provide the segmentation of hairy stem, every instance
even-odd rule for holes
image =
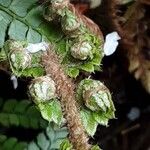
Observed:
[[[88,138],[85,132],[83,125],[82,125],[79,113],[76,102],[74,93],[74,89],[75,87],[72,81],[65,74],[63,70],[61,65],[60,65],[58,56],[56,55],[52,49],[50,49],[47,54],[43,56],[43,63],[45,67],[46,73],[50,75],[52,77],[56,84],[57,88],[57,93],[60,98],[62,108],[64,113],[64,117],[66,118],[69,132],[69,138],[71,142],[73,145],[74,149],[79,150],[88,150],[90,149],[90,145],[88,143]]]

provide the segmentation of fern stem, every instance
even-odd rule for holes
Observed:
[[[69,132],[69,138],[71,142],[73,145],[74,149],[79,150],[88,150],[90,149],[90,145],[88,143],[88,138],[85,132],[83,125],[82,125],[76,102],[74,92],[74,85],[70,79],[65,75],[61,65],[60,65],[58,56],[55,53],[51,48],[47,54],[43,56],[43,63],[45,67],[46,71],[46,73],[51,75],[57,86],[57,92],[60,98],[62,108],[64,113],[64,117],[66,118]]]

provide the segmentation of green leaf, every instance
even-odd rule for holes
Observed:
[[[86,63],[82,64],[79,68],[85,71],[90,72],[94,72],[94,67],[92,63]]]
[[[8,126],[12,125],[13,126],[21,126],[25,128],[29,128],[38,129],[45,128],[47,126],[48,122],[47,122],[43,119],[42,118],[40,113],[36,107],[32,105],[30,101],[26,100],[21,101],[11,100],[7,100],[6,102],[2,101],[1,103],[2,107],[2,112],[0,112],[0,124],[7,127]]]
[[[51,144],[51,148],[52,150],[59,149],[59,147],[63,140],[61,139],[57,139],[57,141],[55,141],[52,143]]]
[[[16,139],[18,138],[12,137],[8,137],[4,135],[0,135],[0,149],[3,150],[13,150],[11,149],[16,150],[25,150],[26,146],[27,148],[27,143],[25,142],[21,142]]]
[[[97,122],[94,118],[92,114],[92,111],[84,109],[83,108],[80,112],[81,117],[82,121],[83,124],[85,129],[86,129],[86,131],[90,136],[94,136],[95,133],[97,128],[98,123]]]
[[[10,10],[11,10],[16,14],[21,17],[25,17],[27,13],[29,8],[33,6],[34,3],[35,5],[35,2],[39,1],[37,0],[13,0],[10,6],[9,5]]]
[[[12,0],[6,0],[8,1],[4,0],[0,0],[0,4],[6,7],[8,7],[10,5],[11,1]]]
[[[95,65],[99,66],[101,61],[100,58],[101,57],[100,54],[95,54],[95,55],[91,62],[94,66]]]
[[[29,28],[29,30],[27,34],[27,41],[31,43],[38,43],[42,40],[42,36],[37,32],[31,28]]]
[[[5,135],[0,135],[0,143],[3,143],[7,138]]]
[[[41,6],[38,6],[28,12],[27,17],[26,15],[25,20],[29,23],[27,24],[31,24],[29,25],[35,28],[38,28],[42,22],[46,22],[45,21],[43,17],[43,11],[42,13],[43,9]]]
[[[65,137],[67,137],[68,134],[67,129],[66,127],[57,128],[59,127],[55,128],[55,135],[56,133],[55,138],[62,139]]]
[[[27,146],[27,150],[39,150],[39,147],[42,150],[55,150],[59,149],[60,145],[65,138],[66,140],[66,138],[68,134],[67,130],[65,129],[67,128],[59,128],[55,126],[54,128],[53,124],[49,124],[49,125],[46,129],[46,133],[44,132],[40,133],[37,137],[37,139],[29,143],[28,148]]]
[[[104,104],[109,110],[111,107],[111,103],[110,102],[112,98],[108,96],[110,94],[108,93],[103,92],[99,94],[101,99],[104,103]]]
[[[107,126],[108,124],[109,119],[105,116],[105,112],[100,112],[102,111],[98,112],[93,112],[93,116],[96,121],[100,124],[104,126]]]
[[[39,125],[43,130],[48,124],[48,122],[41,117],[40,117],[39,121]]]
[[[37,143],[42,150],[47,150],[49,146],[50,142],[49,144],[48,138],[47,140],[45,135],[44,134],[44,133],[40,133],[37,138]]]
[[[10,26],[8,33],[10,39],[19,40],[25,40],[26,39],[26,35],[28,28],[28,26],[21,22],[17,20],[13,20],[13,21]]]
[[[31,119],[33,118],[30,118],[30,127],[34,129],[38,129],[39,127],[39,120],[38,120],[35,118]]]
[[[5,141],[2,147],[2,149],[7,150],[14,149],[12,148],[16,145],[14,144],[17,144],[17,139],[15,138],[9,138],[9,139]]]
[[[57,124],[60,125],[62,120],[62,115],[63,117],[62,113],[61,106],[58,100],[51,100],[50,102],[45,104],[45,103],[43,104],[39,104],[38,106],[40,110],[41,114],[43,118],[50,122],[52,121]]]
[[[8,26],[12,19],[13,18],[6,13],[0,10],[0,49],[3,45],[5,40],[6,32]]]
[[[21,126],[25,128],[29,128],[30,124],[27,116],[19,116],[20,124]]]
[[[63,141],[60,146],[60,150],[72,150],[73,148],[72,144],[70,143],[68,139],[67,139],[63,140]]]
[[[99,146],[97,145],[96,145],[92,147],[91,150],[101,150]]]
[[[76,78],[79,74],[79,69],[75,68],[68,68],[67,73],[71,78]]]
[[[39,26],[39,30],[43,33],[42,34],[46,36],[49,41],[53,41],[53,42],[57,41],[61,39],[63,35],[62,30],[61,32],[60,27],[57,26],[50,22],[49,23],[45,22],[44,22]]]
[[[20,142],[16,144],[13,150],[25,150],[26,146],[27,148],[27,143],[23,142]]]
[[[46,130],[46,137],[47,135],[51,143],[55,140],[56,136],[55,134],[56,134],[53,124],[49,124],[52,126],[47,127]]]
[[[43,17],[44,6],[37,5],[38,0],[31,0],[33,1],[27,0],[12,0],[12,2],[9,8],[2,7],[1,9],[5,11],[9,17],[14,18],[13,23],[12,21],[8,31],[9,38],[16,40],[25,40],[27,39],[30,43],[33,42],[41,42],[43,39],[55,42],[56,41],[63,37],[63,32],[57,26],[52,23],[47,23]],[[7,1],[0,0],[0,3],[8,6]],[[5,31],[3,30],[4,34],[6,31],[5,29]],[[13,14],[12,12],[13,10]],[[32,38],[33,36],[33,40]]]
[[[51,121],[53,120],[51,120],[52,116],[52,111],[49,105],[48,104],[44,105],[46,104],[39,104],[38,107],[41,113],[42,117],[46,120],[50,122]]]
[[[51,144],[49,148],[52,149],[59,149],[60,145],[65,138],[66,138],[68,134],[67,129],[66,127],[61,128],[55,127],[52,128],[52,125],[50,128],[52,129],[47,129],[47,131],[46,132],[51,142]],[[53,129],[53,137],[50,131],[52,131]]]
[[[39,67],[33,67],[25,69],[22,73],[22,76],[29,77],[34,77],[34,78],[42,76],[45,74],[45,71],[43,67],[37,66]],[[31,65],[33,66],[36,64]],[[36,62],[39,63],[41,62]]]
[[[35,117],[39,118],[38,117],[40,118],[41,115],[40,114],[37,108],[35,107],[37,106],[32,105],[29,107],[28,108],[26,111],[26,114],[32,116],[32,118]]]
[[[115,115],[114,110],[111,109],[109,110],[105,113],[105,117],[109,118],[110,119],[114,119],[115,117]]]
[[[32,142],[28,145],[28,146],[27,150],[40,150],[40,149],[34,141]]]
[[[28,106],[32,103],[31,102],[26,100],[21,100],[23,101],[18,102],[17,107],[15,107],[14,112],[19,113],[24,113],[26,111],[27,107],[30,107]]]
[[[15,107],[17,103],[17,101],[12,99],[13,100],[6,101],[3,107],[3,111],[8,112],[13,112]]]
[[[53,120],[56,124],[60,125],[62,120],[63,114],[62,116],[62,111],[60,103],[58,100],[54,100],[53,102],[52,100],[51,106],[52,112],[53,110],[52,115],[52,122]]]
[[[0,124],[7,127],[9,126],[9,116],[8,115],[4,113],[0,113]]]
[[[19,119],[17,115],[15,114],[9,114],[9,120],[11,125],[13,125],[18,126],[19,124]]]
[[[101,66],[102,65],[98,66],[94,66],[94,70],[100,72],[98,71],[102,71]]]

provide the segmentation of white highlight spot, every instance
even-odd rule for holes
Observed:
[[[37,43],[35,44],[29,43],[27,47],[26,48],[27,51],[31,53],[35,53],[41,51],[46,51],[48,48],[48,43],[44,42],[40,42],[42,43]]]
[[[121,38],[118,34],[117,32],[113,32],[107,35],[106,36],[105,42],[104,45],[104,52],[106,56],[112,55],[116,50],[119,43],[118,44],[118,40],[122,39]]]
[[[101,3],[101,0],[91,0],[90,8],[94,9],[94,8],[98,7]]]
[[[12,75],[10,79],[12,80],[13,86],[15,90],[18,86],[18,81],[15,75]]]
[[[131,108],[131,109],[127,115],[128,118],[132,121],[133,121],[139,118],[140,117],[140,113],[141,113],[139,109],[140,108],[135,107]]]

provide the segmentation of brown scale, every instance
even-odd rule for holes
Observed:
[[[128,60],[129,64],[128,68],[129,72],[133,73],[134,77],[138,80],[140,80],[147,92],[150,93],[150,15],[149,17],[150,1],[148,0],[140,0],[133,3],[127,10],[123,16],[118,16],[117,12],[119,1],[115,0],[109,0],[108,4],[109,12],[109,16],[114,30],[118,31],[122,39],[121,43],[122,45],[122,49],[124,49],[124,54]],[[124,21],[120,23],[120,21],[122,17],[123,17]]]

